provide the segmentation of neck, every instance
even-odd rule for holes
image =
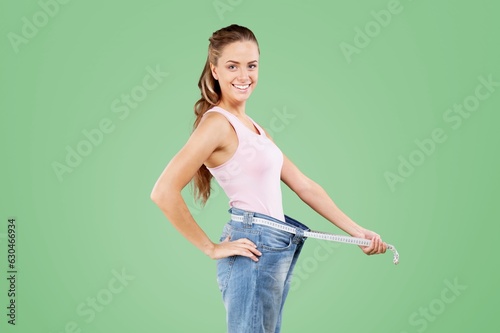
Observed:
[[[239,117],[240,116],[244,116],[245,114],[245,102],[235,103],[231,103],[223,100],[216,105],[231,113]]]

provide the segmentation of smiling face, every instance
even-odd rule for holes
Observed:
[[[258,68],[259,52],[257,44],[251,41],[238,42],[240,41],[226,45],[222,53],[217,62],[217,65],[210,64],[212,74],[219,83],[221,90],[222,96],[220,104],[224,104],[238,106],[245,103],[256,86],[258,79]]]

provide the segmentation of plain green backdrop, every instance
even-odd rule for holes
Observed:
[[[394,267],[390,254],[367,257],[355,246],[307,240],[285,309],[283,332],[498,332],[498,258],[495,253],[498,234],[499,164],[500,49],[498,42],[500,4],[492,0],[464,1],[385,0],[367,1],[202,0],[179,1],[6,1],[0,4],[1,65],[0,96],[1,121],[0,326],[2,332],[214,332],[225,332],[225,313],[215,279],[215,264],[177,233],[158,207],[149,199],[152,187],[166,165],[189,137],[194,116],[192,107],[199,96],[197,82],[204,64],[210,34],[233,22],[253,29],[261,48],[259,84],[247,105],[247,113],[270,132],[283,152],[307,175],[322,185],[343,211],[364,227],[375,230],[400,251],[401,263]],[[204,209],[195,204],[187,187],[184,196],[196,220],[215,242],[228,218],[228,199],[215,183],[213,195]],[[7,218],[17,219],[17,325],[7,324]],[[283,187],[285,212],[318,230],[342,233],[297,198],[289,189]]]

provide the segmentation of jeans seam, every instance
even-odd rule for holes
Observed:
[[[257,294],[258,290],[257,286],[257,282],[259,278],[259,262],[255,263],[255,278],[253,279],[253,283],[254,285],[252,286],[253,292],[253,320],[252,327],[256,328],[257,322],[257,311],[258,299]],[[264,314],[260,314],[261,317]]]
[[[228,258],[229,260],[227,269],[225,271],[223,276],[224,280],[222,284],[221,285],[221,290],[223,296],[226,290],[227,290],[227,286],[228,286],[235,260],[236,260],[236,256],[232,256]]]

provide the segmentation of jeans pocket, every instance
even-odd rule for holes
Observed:
[[[281,231],[278,231],[274,229],[267,228],[262,232],[261,241],[261,247],[263,252],[269,251],[270,252],[276,252],[289,250],[292,246],[293,240],[293,234]]]

